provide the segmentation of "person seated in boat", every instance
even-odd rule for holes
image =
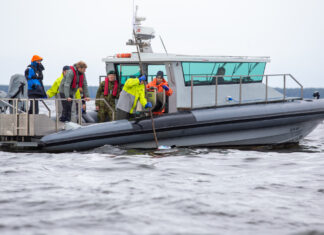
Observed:
[[[117,104],[117,112],[116,119],[118,120],[125,119],[129,119],[134,116],[133,115],[135,109],[136,111],[136,108],[138,100],[139,100],[141,104],[145,109],[150,108],[152,108],[152,104],[146,100],[145,95],[145,87],[146,75],[143,75],[138,78],[129,78],[126,82],[120,95],[120,97]]]
[[[96,95],[96,99],[105,99],[105,100],[114,111],[116,110],[116,101],[118,100],[120,92],[120,87],[116,78],[116,72],[112,70],[108,72],[108,74],[104,81],[101,82]],[[106,105],[104,101],[100,100],[96,100],[96,109],[98,112],[98,122],[105,122],[108,116],[108,120],[111,121],[113,120],[113,113],[111,109]]]
[[[217,75],[212,78],[211,84],[216,84],[216,78],[217,78],[217,83],[220,84],[224,84],[225,82],[224,77],[215,77],[217,76],[224,75],[225,75],[226,70],[225,69],[224,67],[219,67],[216,74]]]
[[[62,71],[61,76],[57,78],[51,87],[51,88],[46,91],[47,97],[50,98],[54,97],[54,95],[56,99],[60,99],[59,87],[63,78],[66,74],[69,69],[70,71],[70,66],[67,65],[63,67]],[[60,100],[58,103],[57,101],[58,107],[58,111],[57,115],[61,116],[62,112],[62,104]],[[81,95],[79,89],[77,89],[77,91],[75,94],[75,99],[81,99]]]
[[[87,82],[85,74],[87,67],[86,63],[82,61],[79,62],[70,67],[70,70],[68,70],[63,78],[59,87],[59,92],[62,99],[66,99],[67,100],[62,100],[62,104],[63,108],[61,118],[60,116],[60,121],[64,122],[69,121],[67,122],[71,121],[72,100],[76,93],[79,88],[80,93],[82,93],[85,100],[88,101],[90,100]]]
[[[166,96],[171,96],[173,92],[171,88],[169,88],[168,82],[164,79],[164,75],[163,71],[158,71],[156,77],[151,82],[147,84],[147,89],[149,89],[149,90],[154,87],[155,88],[157,88],[157,92],[163,92],[164,89],[165,91]],[[164,107],[163,110],[157,111],[153,111],[153,114],[158,115],[160,115],[164,113],[165,111]],[[154,109],[158,110],[161,109],[162,103],[159,101],[157,101],[156,108]]]
[[[31,60],[31,64],[29,65],[25,71],[25,76],[27,80],[28,84],[28,98],[34,99],[33,102],[31,99],[30,103],[29,114],[33,114],[31,113],[38,114],[39,112],[39,105],[38,100],[35,100],[35,99],[46,98],[45,90],[43,84],[43,75],[42,71],[44,70],[44,67],[41,62],[42,62],[43,58],[37,55],[34,55]],[[33,110],[33,107],[35,107],[35,110]]]

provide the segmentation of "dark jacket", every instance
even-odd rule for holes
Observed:
[[[43,74],[42,72],[44,69],[43,65],[35,62],[32,62],[27,68],[25,71],[25,76],[27,80],[28,84],[28,96],[31,97],[47,98],[45,91],[42,80],[43,80]]]

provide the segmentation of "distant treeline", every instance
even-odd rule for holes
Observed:
[[[316,91],[320,92],[321,98],[324,98],[324,88],[304,88],[303,93],[304,98],[313,98],[313,93]],[[288,88],[286,91],[286,95],[289,97],[300,97],[300,89],[298,88]],[[90,86],[88,87],[91,98],[95,98],[98,87],[96,86]],[[6,92],[8,92],[8,86],[4,85],[0,85],[0,90],[2,90]],[[283,93],[283,89],[279,88],[277,88],[275,89],[282,93]],[[45,86],[45,88],[46,90],[50,88],[50,86]]]

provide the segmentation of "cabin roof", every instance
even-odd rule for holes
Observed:
[[[264,57],[240,56],[220,56],[198,55],[188,55],[176,54],[154,53],[141,53],[140,55],[142,62],[270,62],[270,57],[262,56]],[[138,56],[137,52],[132,52],[130,58],[117,58],[117,55],[107,57],[102,59],[102,61],[108,63],[108,62],[119,63],[138,63]]]

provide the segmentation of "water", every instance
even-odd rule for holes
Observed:
[[[62,154],[30,153],[16,153],[0,152],[0,234],[145,234],[288,234],[324,234],[324,125],[322,124],[298,146],[293,146],[287,149],[271,149],[266,147],[250,149],[232,149],[188,148],[152,151],[125,150],[110,146],[105,146],[91,151]]]

